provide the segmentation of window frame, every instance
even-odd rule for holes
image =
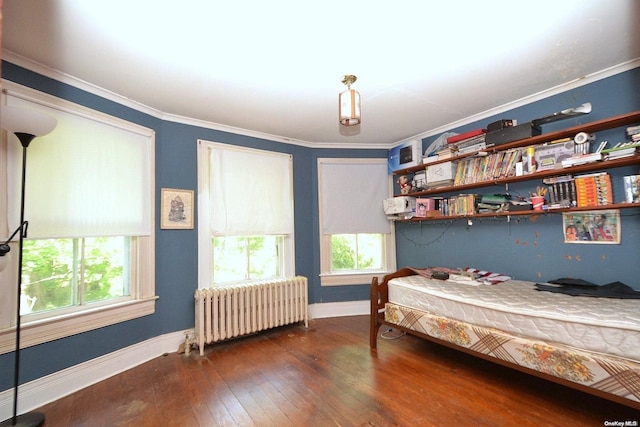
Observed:
[[[219,148],[257,153],[263,152],[267,155],[278,155],[289,156],[291,160],[290,164],[291,200],[290,198],[292,219],[295,223],[294,205],[293,156],[290,154],[274,151],[234,145],[199,139],[197,149],[198,200],[198,273],[198,289],[204,289],[218,286],[222,287],[237,283],[249,283],[258,281],[263,279],[252,279],[234,282],[213,283],[213,239],[210,232],[211,228],[209,202],[209,149],[214,148]],[[283,259],[282,277],[293,277],[295,273],[295,238],[294,234],[295,224],[293,223],[289,234],[283,235],[283,248],[284,252]]]
[[[338,164],[343,163],[382,164],[387,165],[387,159],[373,158],[317,158],[318,182],[318,205],[319,227],[320,257],[320,275],[321,286],[340,286],[366,284],[370,283],[373,278],[396,270],[395,227],[391,226],[390,233],[383,235],[385,253],[383,257],[385,266],[381,269],[370,269],[359,272],[356,270],[341,272],[332,272],[331,267],[332,263],[331,242],[331,235],[327,235],[323,234],[322,227],[323,222],[322,213],[322,167],[323,163],[331,163]],[[382,209],[382,201],[372,201],[371,209]],[[391,176],[388,179],[388,194],[391,198],[393,189]],[[358,209],[362,212],[362,206]]]
[[[35,90],[9,81],[2,80],[3,93],[0,97],[0,102],[6,106],[5,93],[54,108],[58,108],[77,115],[99,120],[107,125],[140,133],[149,138],[149,182],[150,224],[152,224],[149,235],[132,238],[131,294],[128,299],[119,298],[112,302],[104,302],[82,306],[76,310],[52,311],[50,316],[22,316],[21,321],[21,348],[28,347],[149,315],[155,313],[155,231],[154,227],[155,203],[155,132],[151,129],[106,114]],[[0,291],[3,296],[0,303],[0,354],[15,351],[15,326],[17,306],[17,293],[18,245],[15,241],[10,244],[12,249],[8,255],[7,266],[0,274]],[[5,154],[0,161],[0,205],[7,206],[7,160],[8,139],[3,129],[0,141],[0,152]],[[0,237],[3,242],[13,230],[13,224],[9,225],[7,209],[1,209],[0,214]]]

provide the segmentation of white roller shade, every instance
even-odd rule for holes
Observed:
[[[216,144],[210,148],[210,173],[209,205],[211,214],[210,222],[212,235],[284,235],[293,233],[293,204],[292,155]]]
[[[318,159],[322,233],[327,235],[334,234],[377,233],[390,233],[392,228],[384,213],[382,201],[389,197],[389,179],[387,169],[387,159]]]
[[[57,119],[57,126],[49,135],[34,138],[27,151],[27,163],[25,217],[29,222],[28,238],[61,238],[122,235],[137,236],[149,235],[151,231],[151,162],[153,150],[153,132],[114,118],[91,116],[79,108],[79,112],[38,103],[9,95],[6,100],[10,104],[38,110]],[[22,157],[22,147],[14,136],[10,134],[8,143],[9,159],[9,178],[10,224],[18,224]]]

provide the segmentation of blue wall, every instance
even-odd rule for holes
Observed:
[[[156,130],[156,212],[159,208],[160,189],[164,187],[197,190],[197,140],[200,139],[293,154],[296,266],[296,274],[309,277],[309,299],[310,303],[362,300],[368,298],[368,285],[333,287],[321,287],[319,279],[319,255],[317,189],[317,157],[386,157],[386,150],[356,150],[314,149],[161,120],[138,111],[43,76],[7,62],[2,62],[2,78]],[[193,328],[194,322],[193,295],[197,287],[197,227],[192,230],[161,230],[156,226],[156,293],[158,297],[155,314],[82,334],[25,349],[21,354],[21,382],[26,382],[94,358],[163,334]],[[0,355],[0,390],[11,388],[13,379],[13,353]]]
[[[552,214],[527,218],[512,217],[509,223],[506,218],[493,219],[477,218],[470,227],[465,220],[440,222],[400,223],[396,225],[397,256],[398,266],[442,266],[454,268],[473,267],[506,274],[522,280],[543,281],[564,277],[581,278],[599,284],[620,281],[640,291],[640,208],[620,210],[622,236],[620,245],[588,244],[564,244],[562,214]],[[607,78],[456,129],[451,130],[457,132],[486,127],[488,123],[501,119],[517,119],[520,124],[590,101],[594,109],[590,114],[571,119],[543,125],[543,133],[597,120],[640,109],[640,67],[630,71]],[[609,170],[613,180],[615,202],[625,201],[621,176],[640,173],[640,166]],[[625,127],[596,134],[597,141],[606,140],[612,143],[625,141]],[[509,193],[525,195],[542,182],[537,180],[509,185]],[[505,193],[505,186],[492,186],[473,190],[479,194]],[[425,149],[438,135],[422,140]]]
[[[476,266],[510,274],[523,279],[539,280],[568,275],[590,278],[597,282],[621,280],[630,284],[637,279],[639,253],[637,242],[640,228],[638,216],[623,218],[623,242],[620,246],[588,245],[566,245],[562,243],[561,219],[558,215],[508,223],[487,220],[477,221],[469,230],[463,222],[447,223],[397,224],[398,266],[413,265]],[[319,260],[317,182],[317,159],[321,157],[386,157],[386,150],[316,149],[291,145],[187,125],[164,121],[3,61],[1,70],[3,78],[156,130],[156,209],[159,209],[160,191],[162,187],[197,189],[196,142],[201,139],[293,154],[294,171],[296,274],[307,276],[310,281],[309,298],[311,303],[368,300],[368,285],[333,287],[321,287],[319,281]],[[159,297],[155,314],[25,349],[21,354],[22,369],[21,382],[26,382],[166,333],[192,328],[194,324],[193,294],[197,286],[197,230],[162,230],[156,228],[156,293]],[[640,109],[638,93],[640,70],[637,69],[518,109],[464,128],[469,129],[481,127],[498,118],[515,118],[522,122],[589,101],[594,104],[594,110],[584,121]],[[13,355],[0,355],[0,391],[12,387]],[[573,125],[563,121],[560,127]],[[423,141],[426,147],[433,138]]]

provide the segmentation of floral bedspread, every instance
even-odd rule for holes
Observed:
[[[496,329],[480,327],[444,317],[412,309],[388,302],[385,307],[385,320],[398,325],[486,355],[596,389],[640,403],[640,362],[613,356],[583,351],[562,345],[531,340],[503,332]]]

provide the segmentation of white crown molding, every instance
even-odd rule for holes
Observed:
[[[627,62],[587,75],[551,88],[513,101],[462,119],[419,134],[402,140],[391,145],[394,146],[411,139],[420,139],[435,135],[439,135],[452,129],[515,109],[552,96],[622,73],[631,70],[640,66],[640,57]]]
[[[313,148],[342,149],[389,149],[408,140],[415,139],[421,140],[427,137],[440,134],[446,131],[496,115],[605,78],[640,67],[640,57],[576,79],[545,90],[447,124],[392,143],[368,144],[321,142],[311,142],[234,127],[165,113],[102,88],[9,51],[5,50],[3,54],[3,60],[77,88],[163,120],[215,130],[277,142]]]
[[[279,136],[230,126],[166,113],[127,98],[88,82],[44,65],[5,49],[3,53],[3,60],[26,69],[79,89],[149,115],[162,120],[240,135],[282,143],[302,146],[310,148],[338,148],[342,149],[357,148],[364,149],[387,148],[387,144],[371,145],[364,147],[360,144],[336,143],[316,143]]]

